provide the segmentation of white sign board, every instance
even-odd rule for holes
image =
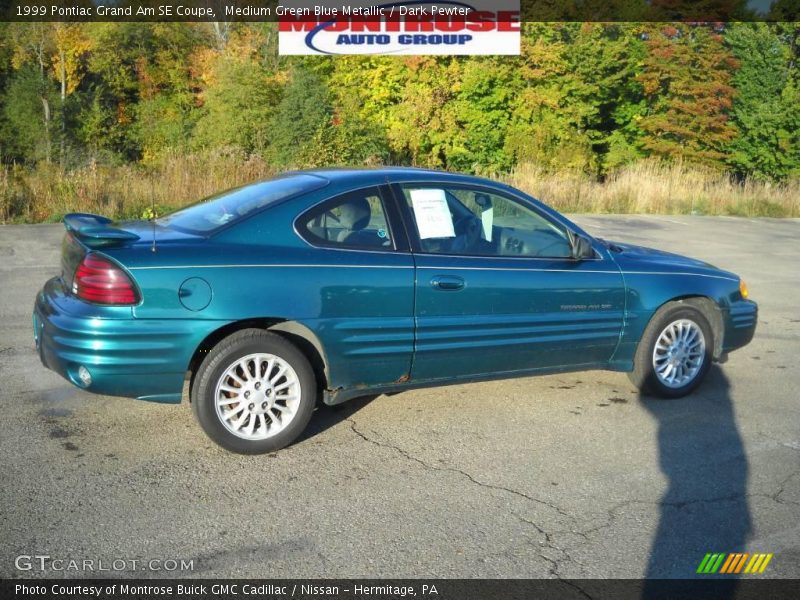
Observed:
[[[316,0],[297,0],[290,8],[280,4],[267,14],[277,16],[279,28],[279,55],[519,55],[521,39],[520,0],[467,0],[438,0],[430,3],[423,0],[415,0],[380,3],[370,0],[352,0],[345,6],[336,6]]]
[[[450,238],[455,236],[452,218],[447,203],[444,190],[440,189],[416,189],[410,191],[411,199],[418,230],[421,239],[440,238]]]

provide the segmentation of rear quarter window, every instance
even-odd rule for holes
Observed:
[[[381,195],[377,186],[349,192],[328,200],[300,216],[297,221],[297,232],[309,243],[314,246],[380,250],[393,250],[394,246]]]

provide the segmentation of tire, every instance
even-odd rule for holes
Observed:
[[[306,427],[316,405],[316,383],[313,370],[305,356],[292,344],[278,335],[259,329],[247,329],[235,333],[224,339],[213,348],[197,370],[191,396],[193,411],[203,430],[216,443],[227,450],[241,454],[260,454],[276,451],[292,443]]]
[[[659,309],[650,321],[638,345],[634,360],[634,370],[628,374],[631,381],[643,393],[663,398],[678,398],[690,394],[704,380],[712,361],[712,350],[714,346],[713,333],[708,321],[699,310],[683,302],[672,302]]]

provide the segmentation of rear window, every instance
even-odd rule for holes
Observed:
[[[157,220],[158,224],[194,234],[208,234],[226,225],[241,220],[270,205],[323,187],[329,182],[324,178],[308,174],[291,174],[229,190],[205,199],[186,208],[177,211]]]

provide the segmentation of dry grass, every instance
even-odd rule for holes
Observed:
[[[270,175],[272,171],[261,158],[247,157],[236,151],[218,151],[212,154],[168,157],[149,167],[137,165],[110,167],[93,164],[84,168],[64,173],[54,165],[40,165],[32,171],[17,167],[7,167],[0,172],[0,219],[4,222],[36,222],[57,221],[68,212],[83,212],[96,213],[118,218],[145,218],[151,215],[151,204],[155,204],[157,214],[191,203],[211,194]]]
[[[682,165],[644,161],[614,172],[602,184],[582,173],[548,173],[531,165],[521,165],[504,178],[508,183],[542,200],[560,211],[575,213],[629,213],[684,214],[791,217],[800,216],[800,180],[796,179],[783,183],[773,183],[750,180],[740,183],[723,173],[716,171]]]
[[[113,167],[94,165],[64,173],[55,166],[41,165],[32,170],[16,167],[0,167],[0,219],[1,223],[57,221],[67,212],[91,212],[119,218],[148,218],[151,204],[155,204],[157,214],[188,204],[213,193],[270,175],[271,168],[260,158],[244,156],[235,149],[204,154],[168,157],[148,167],[137,165]],[[740,183],[719,172],[677,164],[670,165],[645,161],[617,171],[601,183],[582,173],[550,173],[531,165],[521,165],[502,179],[564,212],[579,213],[635,213],[690,214],[791,217],[800,216],[800,179],[779,183],[748,181]]]

